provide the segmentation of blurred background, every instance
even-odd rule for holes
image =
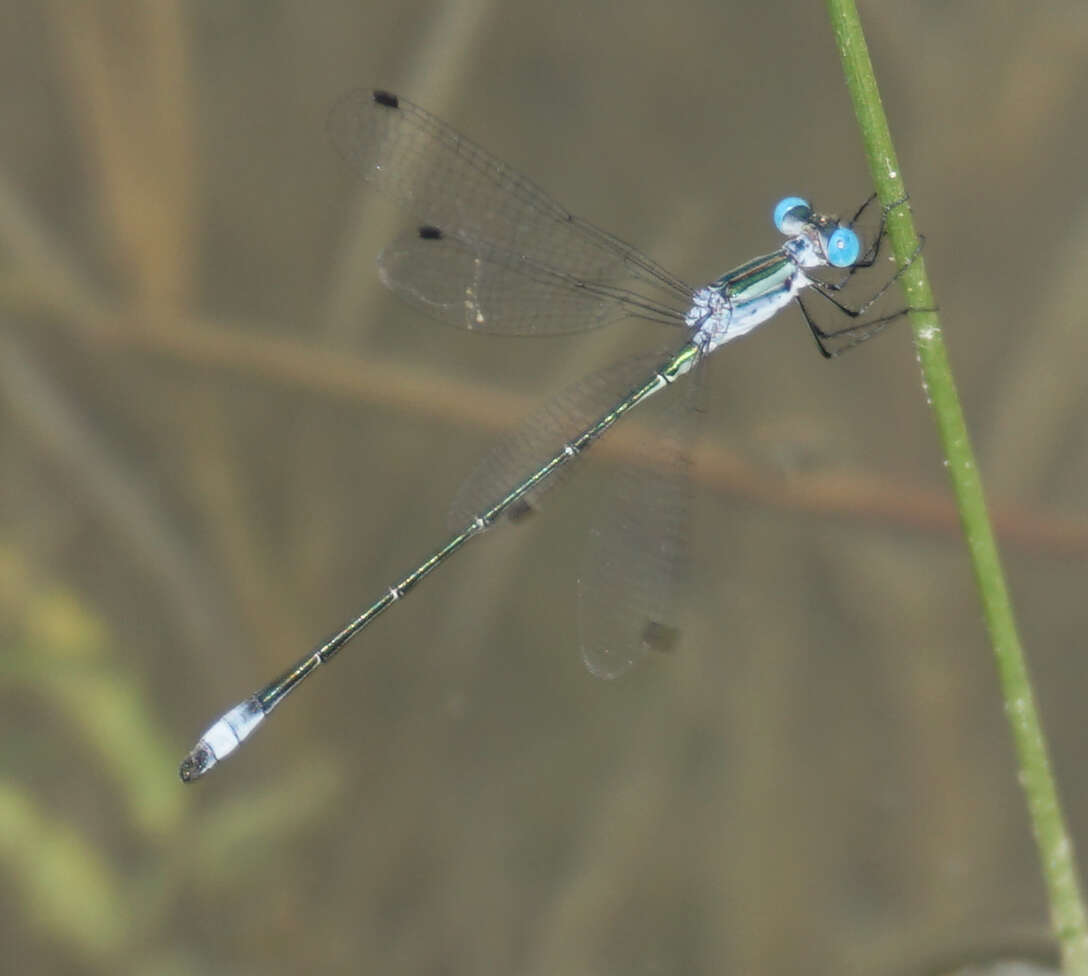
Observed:
[[[373,258],[411,219],[360,184],[323,133],[327,109],[343,90],[380,84],[427,106],[582,214],[699,284],[779,243],[768,215],[780,196],[799,192],[827,210],[850,213],[872,189],[822,4],[360,1],[305,4],[254,2],[12,4],[0,37],[0,940],[9,970],[24,973],[292,973],[306,971],[459,974],[924,973],[943,959],[1046,946],[1046,907],[992,664],[906,324],[827,364],[794,310],[707,363],[710,402],[693,468],[697,532],[680,648],[611,683],[593,679],[580,661],[575,607],[579,552],[611,466],[605,456],[533,520],[475,543],[310,682],[228,765],[183,788],[176,765],[207,725],[375,598],[446,536],[445,512],[460,483],[501,433],[576,377],[621,355],[674,342],[656,326],[628,322],[578,338],[500,339],[458,333],[405,308],[379,285]],[[863,3],[863,17],[995,517],[1073,837],[1088,848],[1084,715],[1088,503],[1085,134],[1088,10],[1056,2],[1043,17],[1017,3]]]

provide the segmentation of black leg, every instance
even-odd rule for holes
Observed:
[[[905,264],[892,275],[877,292],[859,306],[855,308],[843,304],[834,297],[834,293],[839,291],[845,282],[831,283],[814,280],[812,286],[815,292],[833,304],[838,310],[852,318],[857,318],[878,301],[905,272],[914,262],[921,251],[924,243],[924,238],[920,238],[919,243]],[[850,270],[852,271],[862,265],[856,265]]]
[[[890,212],[908,201],[909,197],[905,196],[886,207],[882,207],[880,222],[873,242],[862,256],[848,269],[843,277],[837,282],[824,282],[820,283],[827,289],[833,291],[841,290],[858,270],[870,268],[874,266],[879,256],[881,246],[885,237],[887,216]],[[875,192],[859,208],[846,226],[852,228],[863,214],[876,199]]]
[[[886,217],[891,210],[905,202],[906,197],[883,209],[879,229],[873,244],[863,257],[850,268],[839,282],[812,281],[813,291],[830,303],[841,313],[851,319],[859,319],[888,292],[892,286],[916,260],[925,242],[921,237],[918,245],[905,264],[900,268],[873,294],[859,306],[853,307],[842,302],[835,296],[860,268],[871,268],[876,262],[885,232]],[[879,333],[892,322],[906,315],[911,309],[905,308],[839,329],[828,331],[821,328],[811,316],[804,302],[798,297],[798,304],[820,352],[826,358],[832,358]],[[875,199],[875,195],[865,201],[852,220],[851,224],[859,218]],[[837,340],[846,340],[840,347],[832,349],[828,343]]]
[[[828,359],[836,357],[845,351],[868,340],[878,334],[891,323],[907,315],[912,309],[906,308],[836,330],[827,331],[821,328],[812,318],[803,301],[798,297],[798,305],[822,356]],[[837,349],[828,348],[827,342],[835,340],[848,340]]]
[[[811,280],[813,291],[831,304],[842,314],[853,320],[858,320],[884,296],[892,286],[916,260],[925,242],[920,236],[918,245],[905,264],[886,280],[878,290],[857,307],[851,307],[835,297],[852,279],[859,270],[872,268],[877,262],[886,233],[887,216],[895,209],[908,202],[909,197],[905,196],[881,209],[879,225],[872,243],[862,256],[836,281]],[[832,358],[878,334],[891,323],[903,317],[913,309],[905,308],[863,321],[855,321],[843,328],[829,331],[820,327],[811,315],[804,301],[799,296],[797,300],[803,316],[822,356]],[[878,198],[875,193],[867,198],[844,226],[852,228]],[[829,343],[835,343],[834,349]]]
[[[848,222],[848,226],[852,227],[877,198],[877,194],[874,192],[864,201]]]

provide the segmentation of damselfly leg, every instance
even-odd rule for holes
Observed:
[[[813,292],[828,301],[838,312],[852,320],[853,324],[837,329],[826,330],[816,322],[802,298],[798,296],[797,303],[821,354],[826,358],[833,358],[878,334],[891,323],[904,317],[914,309],[903,307],[859,322],[886,294],[916,260],[924,243],[923,238],[906,262],[889,277],[859,305],[850,305],[835,297],[848,286],[858,272],[875,266],[886,234],[886,221],[889,213],[907,202],[909,198],[905,197],[881,209],[880,221],[872,242],[863,255],[849,267],[838,281],[812,280]],[[860,207],[847,226],[853,227],[877,198],[873,193]]]

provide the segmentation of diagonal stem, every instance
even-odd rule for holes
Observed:
[[[911,317],[924,388],[935,418],[979,591],[1020,767],[1020,779],[1026,797],[1049,899],[1052,927],[1061,947],[1064,973],[1088,976],[1088,930],[1072,845],[1060,803],[1003,572],[927,275],[923,255],[919,255],[901,277],[908,304],[915,309]],[[854,0],[828,0],[828,11],[881,205],[904,199],[906,193]],[[919,243],[909,208],[903,204],[888,213],[887,233],[900,268],[906,264]]]

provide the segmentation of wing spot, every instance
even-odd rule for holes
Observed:
[[[537,510],[526,498],[521,498],[511,504],[507,510],[507,516],[510,522],[517,524],[525,521],[534,515]]]
[[[680,632],[678,628],[653,620],[648,620],[644,628],[641,637],[641,642],[647,649],[661,653],[671,653],[675,648],[679,640]]]

